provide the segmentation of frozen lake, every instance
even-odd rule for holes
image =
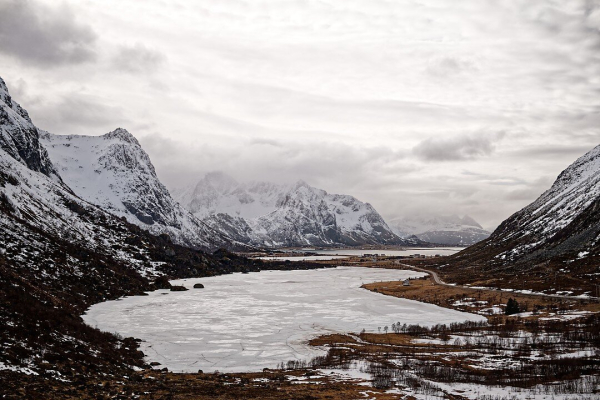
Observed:
[[[142,339],[141,349],[150,361],[156,361],[173,371],[254,371],[276,367],[279,362],[295,359],[308,359],[325,353],[306,344],[307,339],[324,333],[370,331],[397,322],[429,325],[470,320],[484,320],[482,316],[454,311],[427,304],[382,295],[359,288],[363,283],[396,280],[425,275],[414,271],[349,267],[302,271],[265,271],[258,273],[225,275],[214,277],[172,281],[190,288],[187,292],[153,291],[147,296],[135,296],[93,305],[83,317],[85,322],[102,330]],[[205,285],[205,289],[191,289],[198,281]]]

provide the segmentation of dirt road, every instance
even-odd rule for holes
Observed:
[[[397,264],[410,269],[416,270],[427,273],[431,275],[435,284],[446,286],[475,290],[490,291],[507,293],[508,291],[499,289],[489,288],[484,288],[465,286],[453,284],[448,284],[441,280],[436,272],[422,268],[406,264]],[[600,298],[591,296],[585,298],[563,295],[555,295],[539,293],[529,293],[515,292],[521,295],[532,296],[543,296],[553,298],[576,300],[597,300]]]

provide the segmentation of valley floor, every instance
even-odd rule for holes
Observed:
[[[329,334],[313,339],[309,344],[325,351],[324,355],[308,361],[291,360],[274,369],[253,373],[173,373],[156,369],[138,369],[120,377],[93,378],[82,380],[46,378],[4,370],[0,372],[0,398],[83,399],[325,399],[466,399],[507,400],[520,399],[551,400],[600,399],[600,305],[589,299],[568,299],[436,284],[430,277],[409,280],[409,287],[402,282],[381,282],[366,284],[363,288],[387,295],[406,298],[485,316],[487,321],[474,321],[429,327],[402,324],[396,320],[382,325],[380,333]],[[322,261],[327,267],[341,263],[365,267],[407,268],[389,259],[375,262],[353,258],[349,260]],[[523,312],[505,317],[504,310],[509,298],[516,299]]]

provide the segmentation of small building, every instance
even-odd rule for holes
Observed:
[[[410,281],[409,279],[405,279],[403,282],[403,286],[410,286]]]

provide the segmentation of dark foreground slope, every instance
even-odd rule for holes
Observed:
[[[550,189],[541,195],[538,199],[503,222],[489,238],[443,261],[440,272],[453,281],[461,283],[473,282],[488,286],[512,287],[518,289],[541,289],[551,292],[572,292],[578,294],[596,295],[598,279],[600,275],[600,145],[577,160],[561,173]]]
[[[259,261],[253,261],[222,251],[212,255],[175,245],[166,237],[153,237],[140,228],[118,220],[100,218],[97,223],[113,233],[115,246],[120,246],[120,254],[130,256],[130,260],[119,259],[110,253],[66,240],[32,226],[25,221],[16,221],[20,231],[18,236],[27,237],[27,241],[10,236],[3,225],[1,232],[3,244],[9,235],[13,248],[20,249],[19,253],[5,253],[0,259],[0,340],[2,350],[0,358],[4,370],[0,371],[0,378],[15,381],[26,379],[51,384],[57,380],[82,381],[100,376],[127,376],[133,366],[144,367],[143,356],[133,339],[122,339],[85,325],[80,316],[90,305],[108,299],[138,294],[155,289],[152,274],[145,277],[131,264],[136,261],[159,264],[155,270],[156,274],[164,273],[169,277],[207,276],[232,272],[257,271],[265,266]],[[306,268],[307,265],[287,264],[269,264],[269,268]],[[93,214],[83,211],[81,216],[93,218]],[[32,242],[44,244],[35,247]],[[0,395],[4,391],[0,384]]]

